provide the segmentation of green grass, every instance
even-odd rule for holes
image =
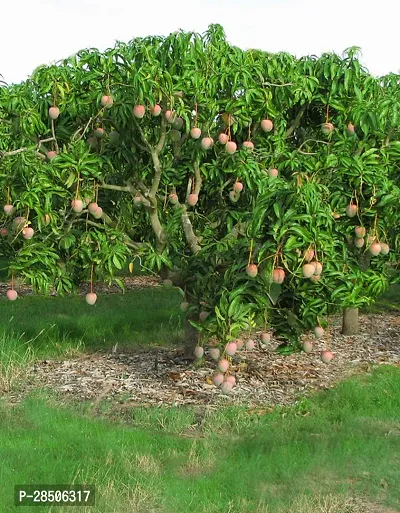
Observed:
[[[335,498],[353,491],[400,510],[400,368],[380,367],[373,374],[344,382],[334,389],[303,400],[296,408],[277,408],[269,414],[251,414],[244,408],[231,407],[212,411],[206,408],[120,408],[106,402],[101,403],[95,413],[90,402],[77,402],[61,407],[56,396],[40,391],[14,408],[0,401],[0,513],[17,511],[12,505],[13,487],[15,483],[95,483],[99,499],[95,508],[57,508],[58,513],[220,513],[224,512],[237,513],[344,513],[343,504],[336,509],[311,508],[311,499],[328,494]],[[182,342],[183,324],[179,306],[181,298],[178,292],[157,288],[100,297],[95,306],[88,306],[80,296],[55,297],[26,296],[12,303],[4,299],[0,311],[0,390],[11,390],[35,358],[48,358],[107,348],[118,342],[121,347],[160,345],[173,345]],[[382,309],[400,304],[400,286],[395,286],[376,303]],[[25,508],[24,512],[49,512],[49,508]]]
[[[62,344],[77,345],[89,351],[105,348],[109,348],[117,342],[123,347],[139,345],[171,345],[183,342],[183,319],[179,309],[181,297],[176,290],[167,291],[162,288],[152,288],[118,294],[101,295],[94,306],[87,305],[83,297],[76,296],[60,297],[25,296],[12,303],[5,298],[0,298],[0,325],[6,335],[12,333],[23,342],[37,337],[31,345],[38,356],[50,357],[60,352],[58,346]],[[45,331],[38,338],[41,330]]]
[[[377,301],[373,305],[363,308],[362,312],[372,314],[380,313],[384,313],[388,311],[400,311],[400,284],[393,284],[389,289],[389,290],[377,298]]]
[[[298,408],[276,408],[271,414],[249,415],[244,408],[230,408],[200,415],[198,410],[187,408],[148,408],[132,409],[130,417],[122,422],[91,418],[87,415],[56,406],[55,398],[40,397],[40,393],[12,409],[0,402],[0,477],[2,484],[0,496],[1,513],[16,511],[11,502],[14,483],[93,483],[97,485],[98,503],[90,512],[136,513],[152,511],[162,513],[272,513],[290,510],[290,505],[300,496],[310,497],[329,493],[335,496],[353,491],[383,502],[388,506],[400,508],[400,369],[395,367],[379,367],[373,374],[344,382],[334,389],[304,400]],[[38,507],[31,510],[39,513],[48,509]]]

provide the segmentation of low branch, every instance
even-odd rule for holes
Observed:
[[[292,124],[289,128],[286,133],[286,138],[290,137],[299,125],[302,117],[307,107],[307,105],[303,105],[300,109],[297,115]]]
[[[126,238],[125,243],[127,246],[133,248],[131,249],[139,250],[149,246],[149,243],[144,242],[140,242],[132,240],[128,235],[125,235]],[[74,219],[70,224],[74,224],[81,221],[88,225],[93,226],[100,229],[101,225],[100,224],[94,221],[81,217],[77,219]],[[114,221],[111,223],[115,225]],[[106,222],[107,226],[109,223]],[[103,217],[104,219],[104,214]]]

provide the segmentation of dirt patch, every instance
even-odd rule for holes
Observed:
[[[340,332],[340,317],[333,319],[332,325],[323,339],[314,341],[312,352],[283,356],[275,352],[278,342],[273,339],[266,346],[258,342],[255,350],[242,352],[234,357],[231,372],[236,377],[237,383],[230,395],[224,395],[212,383],[210,379],[215,369],[215,363],[207,354],[201,365],[184,360],[182,350],[158,348],[106,351],[78,356],[64,361],[47,360],[37,361],[28,371],[20,391],[8,394],[9,402],[17,402],[38,387],[48,387],[66,399],[91,400],[95,403],[106,400],[124,409],[136,406],[185,405],[205,405],[213,407],[223,404],[238,404],[261,410],[278,405],[292,405],[302,397],[314,391],[331,388],[345,377],[371,371],[374,366],[388,364],[400,366],[400,347],[399,316],[386,314],[360,317],[360,333],[356,336],[343,336]],[[325,364],[320,360],[320,351],[327,346],[337,354],[332,362]],[[253,338],[260,334],[252,333]]]

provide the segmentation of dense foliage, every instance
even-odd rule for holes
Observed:
[[[27,82],[0,88],[0,177],[2,202],[14,206],[12,213],[2,215],[1,253],[10,259],[10,275],[23,277],[39,291],[70,292],[77,283],[93,275],[93,280],[114,279],[113,272],[138,255],[146,268],[156,271],[181,270],[178,282],[189,305],[188,314],[207,339],[215,334],[223,344],[248,326],[264,323],[289,343],[296,343],[302,331],[325,324],[327,315],[340,308],[368,304],[388,286],[388,262],[394,262],[395,253],[372,255],[369,247],[376,241],[396,247],[395,229],[399,206],[398,167],[400,156],[398,118],[400,102],[398,75],[375,78],[359,64],[356,47],[347,50],[342,58],[334,54],[296,58],[286,53],[271,54],[258,50],[243,51],[229,44],[220,25],[212,25],[204,35],[180,32],[164,37],[137,38],[103,52],[89,48],[52,66],[38,67]],[[305,279],[303,266],[311,259],[318,272]],[[218,140],[221,133],[238,146],[234,152]],[[71,201],[83,199],[83,211],[73,212]],[[366,237],[355,237],[355,226],[366,227]],[[90,212],[86,205],[96,202],[103,210]],[[201,310],[212,313],[205,319],[195,322]],[[275,271],[279,267],[285,272],[285,280]]]

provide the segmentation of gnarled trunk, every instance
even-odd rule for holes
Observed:
[[[347,335],[356,335],[358,332],[358,308],[346,308],[343,310],[342,329],[342,334]]]

